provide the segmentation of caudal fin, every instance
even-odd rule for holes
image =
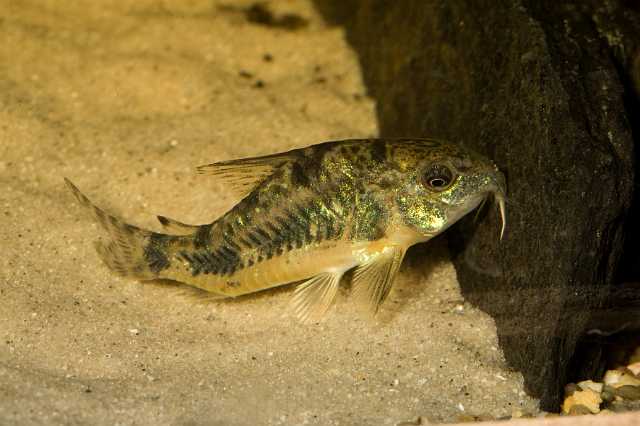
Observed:
[[[152,237],[161,235],[126,223],[115,217],[108,214],[93,204],[72,182],[65,178],[65,182],[81,205],[87,208],[98,223],[108,232],[110,242],[96,242],[96,249],[99,255],[108,267],[120,275],[146,280],[158,278],[158,271],[169,264],[163,253],[158,250],[157,244],[150,244]]]

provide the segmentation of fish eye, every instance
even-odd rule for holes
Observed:
[[[433,164],[426,169],[423,176],[423,183],[430,189],[437,191],[442,191],[448,188],[454,180],[454,174],[449,167],[441,164]]]

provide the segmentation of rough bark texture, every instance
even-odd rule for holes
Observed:
[[[633,5],[614,1],[608,2],[516,0],[494,1],[429,1],[407,0],[400,2],[362,0],[345,4],[318,0],[316,4],[330,21],[345,25],[350,43],[358,50],[369,92],[376,98],[382,136],[427,136],[454,140],[490,156],[506,174],[509,183],[508,230],[503,242],[498,242],[499,224],[494,209],[487,209],[478,223],[468,218],[452,230],[451,244],[465,298],[490,313],[496,320],[501,343],[510,364],[524,374],[529,391],[542,399],[543,408],[556,409],[566,379],[597,372],[601,364],[596,350],[588,359],[572,359],[576,345],[588,325],[592,311],[606,302],[623,249],[624,228],[632,200],[634,177],[633,131],[629,120],[638,115],[631,82],[640,69],[640,21]]]

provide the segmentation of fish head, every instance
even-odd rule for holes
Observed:
[[[501,239],[506,225],[505,210],[506,183],[504,175],[491,160],[470,150],[449,143],[427,140],[403,144],[391,149],[390,159],[394,162],[402,183],[396,187],[395,198],[396,210],[400,220],[415,231],[424,239],[428,239],[442,232],[465,215],[476,208],[489,197],[493,196],[499,208],[502,220]]]

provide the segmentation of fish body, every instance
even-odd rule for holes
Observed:
[[[121,275],[144,279],[171,279],[202,289],[221,297],[234,297],[293,282],[306,280],[295,289],[292,310],[302,320],[316,320],[322,317],[333,301],[343,274],[353,268],[353,294],[375,313],[388,294],[407,248],[442,232],[493,194],[501,207],[504,228],[505,178],[490,160],[453,144],[427,139],[373,139],[328,142],[273,155],[221,162],[199,167],[199,172],[222,179],[242,197],[240,202],[213,223],[200,225],[190,225],[158,216],[168,232],[156,233],[127,224],[94,206],[71,182],[66,181],[80,202],[91,209],[95,217],[110,234],[111,241],[97,245],[98,253],[110,268]]]

